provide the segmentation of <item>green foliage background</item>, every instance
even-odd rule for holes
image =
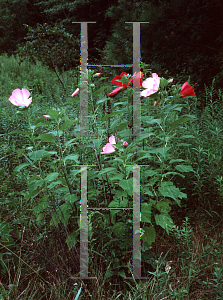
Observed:
[[[192,1],[188,0],[154,1],[136,1],[118,0],[108,1],[98,0],[90,1],[52,0],[48,1],[30,0],[2,0],[0,4],[0,54],[4,52],[11,54],[17,52],[28,58],[37,58],[54,70],[55,67],[68,69],[78,65],[79,49],[78,42],[80,35],[80,26],[71,22],[96,21],[97,23],[88,25],[89,56],[89,63],[132,63],[132,25],[123,22],[138,21],[150,22],[148,24],[141,24],[141,54],[143,62],[148,63],[151,68],[162,77],[168,72],[179,79],[188,80],[188,74],[191,74],[191,81],[195,86],[196,96],[202,96],[204,92],[204,84],[211,85],[212,78],[216,78],[216,88],[222,87],[223,58],[223,2],[219,0],[198,0]],[[46,49],[50,55],[46,56]],[[206,103],[201,103],[203,107]]]

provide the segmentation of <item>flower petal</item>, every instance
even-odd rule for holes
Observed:
[[[28,107],[32,101],[32,97],[30,98],[29,99],[30,93],[27,89],[21,89],[23,90],[17,89],[15,89],[12,93],[12,94],[8,100],[14,105],[17,106],[24,106]]]
[[[110,143],[108,143],[104,146],[106,147],[103,147],[103,152],[100,153],[102,154],[109,154],[115,152],[115,148],[117,148]]]
[[[109,143],[114,144],[116,144],[115,138],[112,134],[111,137],[109,139]]]
[[[122,88],[118,87],[116,88],[112,91],[112,92],[108,94],[109,97],[113,97],[114,96],[119,92],[122,90],[120,89]]]
[[[73,97],[79,94],[80,90],[78,87],[71,96]]]

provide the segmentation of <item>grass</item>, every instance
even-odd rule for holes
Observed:
[[[181,207],[174,205],[170,213],[175,225],[168,235],[160,226],[156,226],[156,240],[149,249],[142,251],[142,276],[149,278],[140,280],[126,279],[121,275],[124,270],[127,276],[131,276],[132,241],[126,238],[132,229],[131,212],[124,212],[117,215],[117,221],[125,220],[126,235],[124,240],[110,232],[108,214],[105,212],[91,215],[93,227],[89,239],[89,273],[94,279],[78,279],[79,267],[80,245],[79,241],[69,249],[67,236],[77,229],[75,211],[67,223],[55,221],[52,216],[58,208],[58,203],[61,199],[61,191],[57,191],[43,214],[39,205],[43,202],[44,192],[40,191],[38,195],[28,196],[27,189],[32,179],[41,175],[34,169],[24,169],[19,172],[14,172],[14,168],[26,161],[27,154],[19,156],[17,150],[33,146],[23,134],[10,135],[11,130],[26,131],[28,123],[24,116],[17,113],[18,109],[9,103],[8,99],[15,88],[26,88],[32,92],[35,117],[47,114],[47,108],[67,107],[67,116],[75,120],[73,130],[67,129],[61,140],[66,144],[78,130],[80,104],[70,96],[77,86],[77,70],[71,70],[60,75],[64,86],[58,80],[58,76],[39,63],[33,65],[25,61],[21,63],[19,57],[8,57],[4,54],[0,59],[1,68],[0,79],[1,88],[0,135],[1,158],[0,165],[1,182],[0,189],[0,299],[34,299],[96,299],[158,299],[187,299],[191,300],[212,299],[222,299],[223,282],[222,235],[223,222],[222,151],[223,141],[221,133],[223,129],[222,120],[223,109],[221,108],[222,98],[221,90],[216,91],[213,85],[205,89],[206,108],[201,112],[193,102],[190,103],[189,112],[197,116],[198,120],[183,125],[184,133],[195,137],[188,139],[188,147],[180,134],[178,138],[184,142],[182,146],[175,140],[176,158],[184,158],[196,172],[187,173],[187,177],[175,179],[175,183],[188,197],[182,201]],[[56,172],[60,165],[48,157],[41,161],[42,173]],[[94,205],[100,206],[103,191],[98,180],[92,177],[92,184],[98,192]],[[81,146],[86,150],[81,152],[85,163],[95,153],[85,140]],[[78,183],[79,178],[70,182],[79,198]],[[92,129],[92,133],[103,135],[103,124],[99,124],[97,133]],[[37,129],[37,134],[50,131],[48,126]],[[121,273],[110,275],[114,268]],[[78,149],[78,141],[74,140],[74,149]],[[94,199],[93,191],[89,191],[89,198]],[[67,171],[72,170],[72,166],[66,165]],[[108,80],[100,81],[102,87]],[[53,151],[54,147],[50,145],[47,149]],[[91,122],[95,125],[93,116]]]

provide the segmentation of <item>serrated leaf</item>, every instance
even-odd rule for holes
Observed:
[[[31,193],[39,187],[40,187],[44,184],[44,180],[35,180],[31,182],[30,182],[28,186],[29,192]]]
[[[63,181],[59,180],[55,182],[53,182],[46,188],[51,189],[53,188],[57,185],[62,184],[62,182]]]
[[[126,190],[130,197],[131,195],[132,197],[133,191],[133,178],[130,178],[126,180],[120,180],[118,184],[119,184],[119,186],[125,190]]]
[[[62,131],[72,126],[72,124],[73,124],[77,121],[73,120],[69,120],[65,122],[62,126],[61,128],[60,126],[60,130]]]
[[[43,149],[42,150],[38,150],[30,153],[28,153],[28,156],[33,160],[33,164],[34,163],[44,155],[46,151]]]
[[[151,223],[151,212],[152,204],[150,203],[142,203],[141,206],[141,222],[144,222]]]
[[[159,147],[161,148],[157,148],[153,150],[148,150],[148,152],[153,153],[160,153],[164,158],[165,160],[167,156],[167,152],[172,148],[170,147]]]
[[[73,160],[78,164],[79,164],[79,160],[78,159],[79,155],[77,154],[73,154],[69,155],[64,158],[63,159],[64,163],[65,162],[68,160]]]
[[[117,170],[118,169],[113,167],[109,167],[107,168],[106,168],[98,172],[98,175],[103,175],[101,174],[107,173],[111,171]]]
[[[169,199],[165,199],[163,200],[158,202],[156,206],[157,209],[162,213],[169,213],[171,210],[171,206],[170,208],[171,201]]]
[[[150,191],[149,187],[145,186],[143,189],[144,194],[151,196],[153,196],[153,194],[151,190]]]
[[[162,228],[166,230],[166,231],[168,235],[171,230],[172,230],[173,226],[173,221],[170,216],[166,213],[162,213],[158,215],[157,213],[155,216],[155,220],[157,225],[161,226]]]
[[[152,243],[155,242],[156,236],[156,232],[154,227],[153,226],[147,227],[149,226],[145,226],[144,228],[143,226],[144,234],[143,233],[142,238],[143,242],[146,242],[150,247]]]
[[[56,119],[58,118],[59,114],[59,112],[55,110],[50,110],[48,114],[51,118]]]
[[[180,201],[179,202],[178,198],[182,199],[183,198],[187,198],[187,195],[184,193],[180,192],[179,188],[175,187],[172,182],[161,182],[161,186],[158,189],[161,194],[165,197],[169,197],[173,199],[177,202],[179,203]]]
[[[58,179],[56,178],[60,175],[59,174],[58,172],[54,172],[49,174],[48,175],[44,180],[46,184],[47,183],[56,179]]]
[[[48,201],[43,201],[39,202],[34,208],[33,206],[33,211],[38,215],[42,211],[48,207],[49,203]]]

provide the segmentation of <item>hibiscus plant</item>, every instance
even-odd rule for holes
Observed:
[[[111,93],[112,86],[104,83],[103,72],[93,75],[94,71],[90,70],[88,74],[89,92],[89,135],[80,137],[79,120],[78,116],[80,112],[79,100],[80,86],[72,94],[72,100],[77,109],[77,115],[72,118],[67,117],[69,113],[66,109],[66,102],[63,109],[54,109],[45,107],[42,115],[38,115],[38,110],[31,116],[34,94],[30,97],[30,92],[26,89],[17,89],[13,91],[9,101],[16,106],[20,106],[21,111],[27,110],[29,128],[22,134],[30,138],[33,147],[17,148],[19,160],[21,156],[26,160],[15,168],[15,172],[21,172],[28,168],[34,174],[28,178],[28,190],[25,196],[28,201],[38,196],[39,200],[33,208],[38,223],[44,222],[46,215],[50,216],[50,224],[55,226],[60,222],[67,226],[72,223],[75,229],[66,239],[70,250],[78,240],[80,227],[80,166],[88,165],[88,207],[109,207],[111,211],[89,211],[89,243],[93,238],[100,242],[107,238],[119,248],[121,253],[128,248],[131,253],[132,241],[132,210],[123,210],[123,208],[133,208],[133,165],[140,165],[140,195],[142,252],[150,249],[156,238],[157,227],[162,227],[168,234],[174,226],[170,213],[173,205],[181,206],[182,200],[188,196],[175,185],[175,178],[179,177],[184,178],[187,172],[193,172],[192,167],[179,157],[179,148],[187,145],[186,122],[196,119],[187,109],[187,101],[194,101],[190,98],[195,97],[193,89],[187,82],[183,84],[174,84],[173,79],[166,79],[153,72],[147,79],[141,71],[132,75],[124,72],[114,77],[111,83],[117,86]],[[138,137],[133,135],[134,124],[132,120],[134,107],[132,101],[133,83],[135,77],[140,81],[141,123],[141,133]],[[119,256],[111,246],[103,248],[103,255],[110,255],[114,258]],[[121,265],[119,260],[114,259],[112,267],[115,273]],[[48,172],[42,172],[42,165],[48,163]],[[110,113],[105,112],[105,103],[110,106]],[[66,200],[59,206],[55,206],[56,202],[62,199]],[[53,212],[48,208],[54,206]],[[72,129],[72,136],[68,134]],[[13,133],[22,133],[15,130]]]

